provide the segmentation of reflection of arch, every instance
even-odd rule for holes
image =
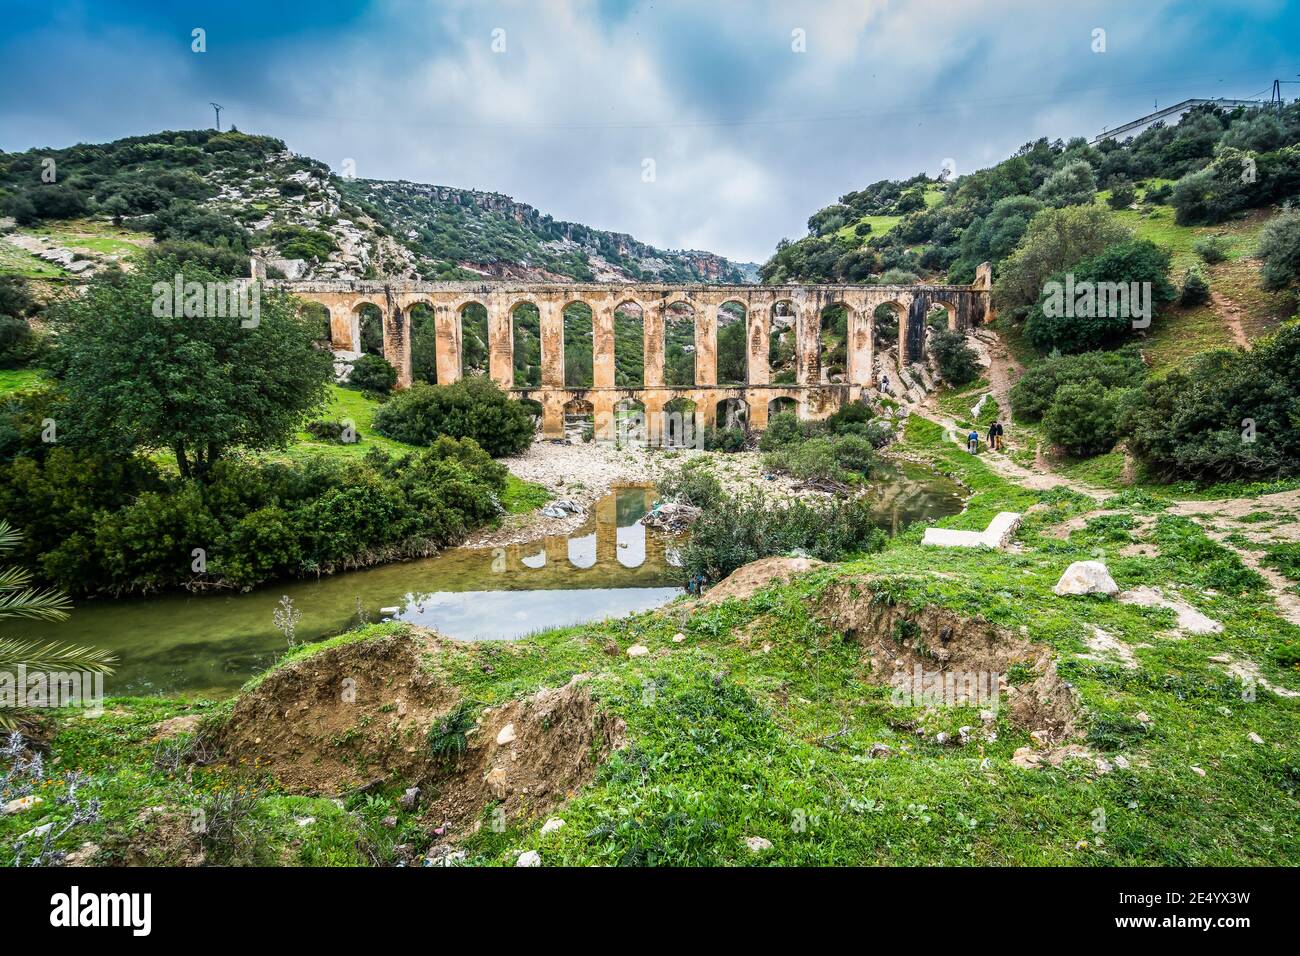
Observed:
[[[615,386],[621,388],[639,388],[645,386],[645,307],[635,299],[627,299],[614,307],[614,336]]]
[[[743,303],[733,299],[723,303],[717,308],[716,357],[716,385],[744,385],[748,380],[747,311]]]
[[[630,525],[617,527],[615,532],[616,542],[616,554],[619,565],[629,568],[640,567],[646,559],[647,528],[638,521],[634,521]]]
[[[597,560],[597,534],[593,532],[581,537],[572,537],[568,539],[567,545],[568,561],[575,567],[582,569],[593,567]]]
[[[736,427],[748,430],[748,404],[743,398],[735,397],[728,397],[717,402],[715,420],[718,428],[731,428]]]
[[[530,569],[540,569],[546,565],[547,556],[544,544],[539,544],[537,552],[533,555],[521,556],[520,561],[523,566]]]
[[[573,300],[563,306],[562,311],[563,326],[564,386],[570,388],[591,388],[594,382],[594,313],[590,305],[580,300]]]

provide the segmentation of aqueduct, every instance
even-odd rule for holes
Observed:
[[[421,305],[432,311],[438,383],[451,383],[462,377],[462,321],[467,306],[479,306],[487,315],[488,376],[516,397],[541,403],[544,436],[563,437],[565,407],[587,406],[597,423],[613,423],[615,407],[626,401],[640,403],[648,421],[658,420],[668,403],[685,398],[703,413],[703,426],[714,425],[720,402],[743,401],[749,427],[765,428],[770,403],[783,399],[795,403],[802,418],[821,418],[875,386],[876,309],[889,305],[898,317],[898,353],[909,363],[924,361],[927,317],[936,307],[946,310],[948,328],[965,330],[984,322],[989,313],[990,269],[984,264],[973,285],[712,285],[519,283],[501,282],[459,283],[400,280],[269,280],[267,284],[328,309],[332,348],[362,352],[361,312],[371,306],[382,316],[382,353],[397,370],[399,388],[412,384],[411,309]],[[630,305],[640,311],[643,327],[643,384],[636,387],[615,385],[614,314]],[[564,311],[577,303],[588,308],[593,324],[591,386],[565,386]],[[665,324],[673,312],[688,309],[694,318],[694,385],[679,387],[665,382]],[[514,367],[514,309],[526,303],[536,307],[540,322],[540,385],[516,386]],[[745,327],[745,381],[718,384],[718,312],[725,305],[743,308]],[[821,317],[833,305],[848,314],[843,372],[829,376],[821,360]],[[769,336],[774,322],[790,325],[794,340],[794,382],[774,383],[769,368]]]

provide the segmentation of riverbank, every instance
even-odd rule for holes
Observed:
[[[1025,515],[1011,549],[927,548],[916,528],[864,560],[814,567],[788,581],[751,582],[718,604],[680,600],[655,612],[536,635],[511,644],[450,642],[403,624],[373,625],[292,653],[232,703],[114,700],[101,718],[59,717],[46,726],[59,774],[34,790],[44,804],[0,819],[1,862],[20,833],[66,818],[64,772],[79,768],[103,805],[102,818],[61,836],[58,846],[86,862],[473,865],[1300,865],[1296,788],[1300,629],[1281,618],[1265,586],[1207,534],[1197,515],[1169,515],[1138,496],[1117,496],[1102,503],[1066,488],[1026,488],[946,441],[939,426],[914,420],[904,448],[957,475],[974,492],[963,512],[936,523],[952,529],[983,529],[1000,510]],[[997,676],[983,697],[937,707],[899,694],[892,663]],[[1055,595],[1052,588],[1069,563],[1102,559],[1122,591],[1191,607],[1201,618],[1142,601]],[[239,824],[195,833],[185,823],[197,808]],[[332,690],[345,674],[359,682],[353,706]]]

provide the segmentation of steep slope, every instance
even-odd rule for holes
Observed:
[[[343,182],[343,193],[384,220],[424,259],[421,272],[454,278],[457,270],[479,276],[536,280],[627,281],[654,279],[671,282],[757,282],[758,265],[737,263],[709,252],[663,250],[638,241],[629,235],[595,229],[581,224],[555,220],[531,206],[501,194],[400,181],[352,180]]]

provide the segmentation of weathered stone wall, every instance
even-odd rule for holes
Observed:
[[[462,310],[471,303],[482,304],[488,315],[489,375],[499,386],[542,403],[544,433],[550,437],[562,436],[564,407],[572,401],[590,402],[598,423],[622,401],[640,401],[651,416],[675,397],[695,401],[705,424],[712,425],[718,402],[735,397],[746,402],[751,427],[765,427],[768,402],[782,396],[796,400],[802,417],[822,418],[874,385],[875,310],[890,303],[899,315],[899,353],[904,362],[924,361],[927,312],[937,305],[946,308],[949,328],[968,329],[984,322],[989,310],[990,273],[982,268],[973,286],[829,286],[452,283],[405,281],[270,281],[305,300],[321,303],[330,310],[332,343],[337,348],[360,351],[359,308],[371,303],[383,314],[384,357],[398,370],[399,388],[411,385],[410,309],[420,303],[430,306],[434,316],[438,382],[452,382],[461,378]],[[664,330],[670,308],[679,301],[692,308],[695,325],[695,388],[671,389],[664,385]],[[627,302],[640,306],[644,332],[644,389],[617,388],[614,384],[614,312]],[[588,389],[565,388],[563,309],[574,302],[587,304],[593,317],[593,386]],[[735,301],[746,309],[747,383],[742,386],[717,386],[717,336],[719,307]],[[542,382],[540,389],[513,388],[513,308],[523,302],[535,303],[540,313]],[[769,332],[778,303],[794,313],[796,373],[795,385],[772,385],[768,364]],[[829,382],[821,363],[820,320],[825,307],[843,304],[849,316],[845,382]]]

